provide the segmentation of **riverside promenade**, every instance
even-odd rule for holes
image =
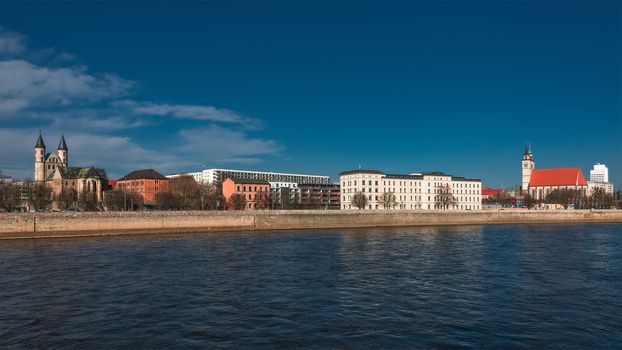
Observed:
[[[294,211],[166,211],[144,212],[91,212],[69,213],[0,213],[0,239],[100,236],[132,234],[155,234],[192,232],[196,233],[273,230],[337,228],[380,227],[443,225],[529,224],[548,223],[622,223],[622,210],[571,210],[549,211],[460,211],[456,212],[436,211],[351,211],[298,210]]]

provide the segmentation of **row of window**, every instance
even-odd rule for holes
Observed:
[[[395,181],[382,181],[382,185],[387,186],[387,185],[400,186],[422,186],[422,181],[417,182]],[[481,184],[477,183],[471,183],[453,182],[453,187],[458,188],[479,188]],[[364,186],[368,185],[370,186],[374,185],[379,187],[379,180],[372,181],[372,180],[365,181],[367,180],[361,180],[361,185]],[[342,187],[353,186],[357,186],[357,180],[351,180],[347,181],[342,181]],[[427,182],[427,186],[430,187],[431,183],[435,187],[448,186],[450,183],[439,183],[437,182],[433,183]]]
[[[428,204],[426,209],[432,210],[430,209],[459,210],[479,210],[481,206],[477,205],[459,205],[445,206],[437,204],[434,205]],[[409,208],[407,204],[400,204],[393,209],[423,209],[426,207],[419,204],[411,204]],[[371,210],[376,209],[387,209],[382,206],[369,204],[367,209]],[[353,208],[352,204],[343,204],[341,209],[359,209],[357,208]],[[366,209],[365,207],[361,209]]]

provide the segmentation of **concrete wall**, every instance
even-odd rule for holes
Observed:
[[[223,231],[299,229],[317,228],[335,228],[434,225],[487,224],[557,223],[580,222],[615,222],[622,223],[622,210],[591,211],[587,210],[567,211],[495,212],[395,211],[319,211],[238,211],[232,212],[212,211],[164,212],[107,212],[85,213],[0,213],[0,238],[27,238],[110,235],[142,233],[212,232]]]

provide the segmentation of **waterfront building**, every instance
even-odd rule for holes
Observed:
[[[48,196],[51,201],[52,209],[63,209],[63,207],[76,207],[78,202],[86,203],[96,206],[100,204],[103,198],[103,192],[107,187],[107,175],[104,169],[92,167],[69,167],[68,157],[69,151],[64,136],[61,137],[56,153],[46,153],[46,147],[40,132],[35,147],[35,184],[44,189],[43,195]]]
[[[222,184],[222,192],[229,209],[267,209],[270,192],[270,185],[268,181],[260,179],[252,179],[234,178],[227,178]],[[236,201],[235,194],[237,198],[243,198],[243,200]]]
[[[531,151],[531,148],[528,144],[525,148],[522,159],[522,192],[537,200],[545,199],[548,194],[557,189],[572,189],[578,191],[580,195],[588,195],[588,185],[579,167],[567,168],[555,168],[535,169],[535,159]]]
[[[142,170],[136,170],[129,173],[116,181],[114,187],[126,192],[134,192],[140,195],[143,199],[146,205],[154,205],[158,193],[168,191],[169,183],[169,179],[153,169],[146,169]]]
[[[359,209],[352,202],[353,196],[357,193],[362,193],[368,198],[364,209],[373,210],[392,210],[397,209],[420,210],[481,210],[481,180],[473,178],[454,176],[440,172],[427,172],[407,174],[386,174],[382,171],[357,169],[340,173],[341,209]]]
[[[205,169],[199,172],[194,172],[177,174],[166,176],[171,178],[188,175],[193,176],[197,182],[202,183],[221,185],[227,178],[264,180],[270,182],[288,184],[300,184],[304,183],[313,184],[326,184],[330,183],[330,178],[326,176],[302,174],[271,172],[247,170],[223,169],[212,169]]]
[[[590,195],[594,193],[595,189],[602,188],[606,194],[610,194],[613,195],[614,191],[614,187],[612,183],[609,182],[608,169],[606,165],[598,163],[594,165],[592,170],[590,170],[590,179],[588,182],[588,192]]]
[[[300,194],[300,204],[303,208],[312,209],[340,209],[341,196],[340,193],[340,184],[331,183],[329,184],[299,184]]]
[[[614,193],[614,188],[613,184],[609,182],[587,181],[588,195],[593,195],[595,191],[598,187],[599,188],[603,190],[605,194],[608,194],[613,195]]]

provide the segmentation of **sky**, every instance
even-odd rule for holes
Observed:
[[[220,167],[327,175],[337,181],[339,172],[360,167],[394,173],[437,171],[482,179],[485,185],[508,188],[520,183],[520,160],[526,143],[531,143],[537,168],[580,166],[587,177],[594,162],[606,163],[612,181],[622,187],[622,2],[490,2],[442,2],[183,2],[46,3],[0,2],[0,170],[17,178],[34,177],[33,148],[40,129],[49,152],[56,150],[61,133],[66,136],[70,165],[105,167],[112,179],[136,169],[153,168],[165,174]]]

